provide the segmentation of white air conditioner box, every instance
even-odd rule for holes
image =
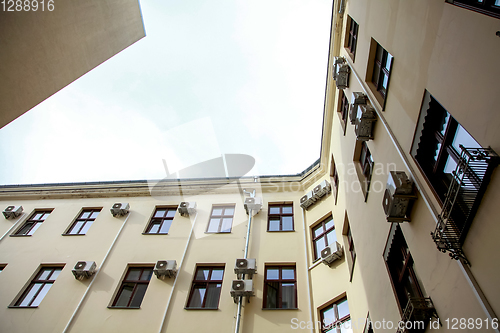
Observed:
[[[23,207],[21,206],[16,206],[10,205],[12,206],[7,206],[3,212],[4,217],[7,219],[11,218],[15,218],[19,216],[23,211]]]
[[[375,111],[373,107],[369,105],[359,105],[358,110],[355,121],[355,132],[357,140],[362,141],[367,141],[373,138],[373,123],[377,120]]]
[[[337,67],[336,80],[335,80],[337,88],[340,89],[344,89],[348,88],[348,84],[349,78],[350,68],[348,64],[346,63],[342,63],[344,64],[339,64]]]
[[[321,253],[322,262],[325,264],[330,265],[336,260],[341,258],[343,254],[343,250],[339,243],[335,241],[331,244],[322,250]]]
[[[307,209],[312,205],[315,203],[316,199],[313,193],[313,191],[311,191],[307,193],[300,199],[300,204],[303,209]]]
[[[317,201],[318,200],[322,198],[322,197],[331,192],[331,187],[330,183],[326,180],[323,180],[321,183],[314,187],[313,192],[313,194]]]
[[[416,197],[413,187],[413,183],[407,176],[405,172],[401,171],[391,171],[388,178],[383,200],[383,206],[388,222],[396,222],[411,221],[408,217],[410,204]]]
[[[244,207],[246,211],[247,215],[251,209],[256,212],[259,212],[262,207],[262,198],[258,197],[246,197],[244,203]]]
[[[358,111],[358,106],[367,104],[368,98],[364,93],[360,92],[354,92],[352,93],[351,102],[350,117],[350,121],[352,125],[355,125],[356,116]]]
[[[93,261],[78,261],[74,268],[72,272],[75,277],[75,278],[80,280],[82,279],[91,277],[96,271],[96,263]]]
[[[245,274],[249,275],[250,279],[256,272],[256,259],[254,258],[250,258],[246,259],[236,259],[235,267],[234,269],[234,273],[237,274],[238,278],[242,275]]]
[[[129,213],[129,209],[130,207],[128,203],[115,203],[110,210],[113,216],[115,217],[119,216],[123,216]]]
[[[175,277],[177,273],[177,265],[176,260],[161,260],[156,263],[154,270],[153,270],[157,278],[166,277]]]
[[[196,202],[181,202],[178,208],[178,212],[183,216],[188,216],[196,213]]]
[[[232,283],[230,294],[232,297],[247,296],[247,297],[254,296],[253,284],[253,280],[233,280]]]

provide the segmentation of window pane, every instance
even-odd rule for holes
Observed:
[[[191,299],[189,304],[188,307],[201,307],[205,296],[206,291],[205,287],[197,286],[196,286],[193,291]]]
[[[207,232],[218,232],[219,225],[220,219],[211,219],[209,223],[209,226]]]
[[[38,280],[48,280],[48,278],[49,276],[52,271],[52,269],[43,269],[43,270],[37,279]]]
[[[38,306],[41,302],[49,290],[52,286],[52,283],[46,283],[41,290],[31,305],[32,306]]]
[[[278,207],[274,206],[276,207],[270,207],[269,210],[269,214],[280,214],[280,209],[279,205]]]
[[[324,238],[324,236],[315,241],[315,245],[316,249],[317,258],[320,258],[321,256],[321,252],[326,246]]]
[[[91,226],[93,222],[87,222],[84,227],[83,227],[79,233],[80,234],[86,234],[89,229]]]
[[[461,153],[461,150],[459,146],[460,144],[464,146],[466,148],[481,148],[481,147],[465,129],[460,125],[459,124],[452,144],[455,149],[456,149],[458,153]]]
[[[212,270],[211,280],[222,280],[223,278],[223,274],[224,270],[222,269],[217,269]]]
[[[386,62],[384,67],[388,70],[390,70],[392,61],[393,60],[393,56],[389,54],[387,54],[387,57]]]
[[[221,287],[221,284],[216,284],[212,283],[208,285],[208,286],[205,305],[206,308],[217,308],[218,306],[219,299]]]
[[[28,235],[33,235],[34,232],[40,227],[42,223],[40,222],[38,223],[36,223],[33,227],[28,233]]]
[[[30,303],[33,298],[38,291],[43,285],[42,283],[37,283],[33,285],[32,285],[30,290],[26,295],[23,300],[19,305],[20,306],[29,306]]]
[[[50,215],[50,212],[47,212],[43,213],[43,216],[39,219],[44,220]]]
[[[324,322],[324,326],[328,326],[330,325],[336,320],[334,311],[333,306],[329,306],[329,307],[322,311]]]
[[[340,319],[348,315],[349,315],[349,311],[348,304],[347,300],[345,300],[343,301],[337,305],[339,315],[339,319]]]
[[[164,209],[160,209],[156,211],[154,217],[164,217],[165,213],[165,210]]]
[[[496,0],[494,4],[494,6],[500,7],[500,0]]]
[[[226,208],[224,214],[225,215],[231,216],[234,215],[234,208]]]
[[[171,220],[164,220],[163,225],[162,223],[161,228],[159,232],[162,233],[168,233],[172,222]]]
[[[124,307],[128,306],[129,301],[132,295],[133,290],[134,288],[134,284],[124,284],[121,289],[120,294],[117,301],[116,300],[115,306],[120,306]]]
[[[456,169],[457,165],[457,164],[454,159],[450,156],[448,156],[445,166],[444,171],[442,171],[446,174],[450,174]]]
[[[279,269],[267,269],[266,279],[269,280],[279,279]]]
[[[218,215],[218,216],[222,215],[222,213],[223,209],[221,208],[214,208],[212,212],[212,214],[213,216]]]
[[[40,220],[41,218],[44,214],[43,212],[41,213],[36,213],[32,219],[35,220]]]
[[[282,286],[282,308],[296,308],[295,301],[295,284],[293,283],[283,283]]]
[[[221,232],[229,232],[231,231],[232,223],[232,218],[224,218],[222,222]]]
[[[330,245],[332,244],[337,240],[335,230],[330,231],[327,235],[327,244]]]
[[[142,272],[142,269],[140,268],[131,268],[126,278],[126,280],[130,280],[135,281],[139,280],[140,276]]]
[[[62,269],[55,269],[49,278],[49,280],[55,281],[59,275],[61,273]]]
[[[388,81],[388,77],[389,79],[388,75],[384,74],[383,77],[382,87],[383,89],[387,89]]]
[[[269,231],[279,231],[280,229],[280,220],[278,219],[272,219],[270,220],[269,221]]]
[[[322,225],[319,225],[319,226],[313,229],[313,231],[314,237],[318,237],[319,235],[323,234],[324,230]]]
[[[150,227],[149,233],[158,233],[158,232],[160,225],[159,223],[155,223],[151,225],[151,229]]]
[[[282,209],[282,213],[285,214],[292,214],[293,212],[293,207],[291,206],[284,206]]]
[[[166,217],[173,218],[175,216],[176,210],[174,209],[170,210],[168,210],[166,216]]]
[[[330,229],[330,228],[334,227],[334,223],[333,219],[331,219],[325,223],[326,230]]]
[[[91,214],[91,218],[95,219],[99,215],[99,211],[95,211]]]
[[[353,333],[351,320],[349,320],[347,321],[342,323],[341,327],[341,333]]]
[[[90,216],[91,212],[84,212],[81,214],[81,218],[84,219],[88,218]]]
[[[198,269],[195,280],[208,280],[210,271],[209,269]]]
[[[267,285],[266,300],[266,308],[277,308],[278,306],[278,299],[279,283],[277,282],[267,282],[266,287]]]
[[[440,131],[441,134],[444,135],[446,131],[447,125],[449,121],[450,117],[450,114],[447,112],[443,112],[445,113],[444,117],[445,117],[443,121],[441,130]]]
[[[140,280],[143,281],[149,281],[151,278],[153,272],[152,269],[144,269],[144,270],[141,275]]]
[[[282,219],[282,230],[284,231],[288,231],[293,230],[293,218],[290,216],[283,216]]]
[[[143,299],[148,285],[146,284],[139,284],[136,286],[136,290],[133,296],[132,301],[130,304],[130,307],[140,307],[141,304]]]
[[[283,268],[282,271],[282,279],[290,279],[294,280],[295,278],[295,269],[293,268]]]
[[[79,231],[83,224],[83,222],[82,221],[78,221],[78,222],[74,224],[74,225],[70,231],[69,234],[78,234]]]

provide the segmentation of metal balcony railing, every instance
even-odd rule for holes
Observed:
[[[451,181],[435,230],[431,235],[438,248],[441,252],[449,252],[450,257],[457,260],[463,260],[465,263],[470,264],[465,255],[462,248],[465,238],[476,213],[481,200],[487,187],[492,172],[498,163],[499,157],[491,148],[466,148],[460,145],[461,151],[459,162],[456,168],[453,172]]]
[[[397,328],[396,333],[405,333],[416,332],[420,331],[423,332],[428,324],[432,317],[439,318],[430,297],[426,298],[422,297],[414,297],[408,296],[408,302],[403,313],[400,323]]]

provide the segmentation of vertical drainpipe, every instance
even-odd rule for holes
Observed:
[[[253,211],[251,208],[248,213],[249,216],[246,237],[244,256],[244,259],[247,259],[248,255],[249,243],[251,227],[252,217]],[[238,299],[238,307],[237,311],[236,320],[235,333],[239,333],[240,328],[241,316],[242,310],[243,296],[239,296]],[[243,189],[243,192],[250,195],[250,197],[255,197],[255,192],[256,194],[255,188],[252,193],[245,190],[247,189]],[[242,279],[245,279],[245,275],[243,273]]]

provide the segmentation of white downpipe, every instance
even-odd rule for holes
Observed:
[[[161,325],[159,331],[159,333],[161,333],[163,329],[165,324],[168,311],[177,281],[188,249],[192,236],[196,221],[198,213],[199,212],[196,212],[190,232],[186,244],[177,272],[174,282],[172,286],[171,292],[169,296]]]
[[[306,267],[307,271],[306,277],[308,297],[309,307],[310,322],[314,322],[313,319],[313,312],[312,308],[313,308],[311,293],[310,274],[308,263],[307,246],[308,246],[306,234],[306,233],[305,210],[303,208],[302,211],[303,233],[304,245],[305,267]],[[314,328],[311,328],[311,333],[315,333]]]
[[[28,215],[23,212],[21,216],[18,221],[11,226],[7,231],[0,239],[1,242],[16,226],[20,225],[21,221],[25,222],[24,221],[27,217]]]
[[[75,310],[72,315],[63,331],[63,333],[67,332],[75,317],[87,295],[94,282],[95,282],[98,275],[104,266],[105,263],[118,238],[122,231],[132,212],[129,212],[113,241],[104,258],[103,259],[99,269],[96,272],[92,280],[89,284],[86,291],[85,292]]]

